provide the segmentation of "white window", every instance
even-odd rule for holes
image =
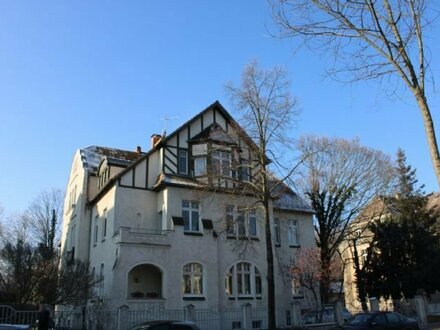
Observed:
[[[179,150],[178,157],[178,173],[181,174],[188,174],[188,152],[185,150]]]
[[[98,215],[95,216],[94,227],[94,243],[96,246],[98,239]]]
[[[228,235],[233,235],[235,231],[234,226],[235,228],[234,219],[234,206],[232,205],[227,205],[226,208],[226,231]]]
[[[92,288],[93,294],[96,294],[96,274],[95,267],[92,267],[91,276],[93,280],[93,286]]]
[[[248,211],[248,220],[249,228],[248,233],[249,231],[249,236],[256,236],[257,234],[257,222],[256,213],[255,209],[252,209]]]
[[[218,176],[232,176],[231,165],[231,154],[230,152],[220,151],[213,151],[211,157],[212,155],[212,174]]]
[[[274,238],[274,243],[276,244],[280,244],[280,231],[279,218],[274,218],[273,234]]]
[[[291,219],[289,220],[288,221],[288,239],[289,245],[298,246],[299,244],[298,225],[298,221],[296,220]]]
[[[240,168],[241,178],[242,181],[246,182],[250,182],[251,180],[251,170],[248,161],[242,161]]]
[[[260,272],[256,266],[250,263],[246,262],[239,262],[230,268],[225,280],[225,286],[226,292],[229,296],[244,297],[261,297],[262,289]]]
[[[184,220],[184,230],[187,231],[199,231],[200,226],[199,225],[199,202],[195,201],[182,200],[182,216]]]
[[[203,295],[203,268],[201,264],[197,263],[187,263],[183,268],[183,293],[186,295]]]
[[[107,210],[105,209],[103,213],[104,219],[103,218],[102,234],[102,239],[104,240],[106,238],[107,232]]]
[[[196,157],[198,158],[194,158],[194,176],[206,175],[206,158],[204,157]]]
[[[70,242],[70,246],[72,249],[75,245],[75,239],[76,227],[76,223],[74,222],[71,227]]]
[[[298,278],[293,278],[291,282],[292,296],[301,296],[303,295],[300,282]]]
[[[249,237],[255,237],[258,235],[257,224],[257,217],[255,209],[251,209],[230,205],[226,205],[226,232],[228,236]]]
[[[365,265],[365,264],[367,261],[368,257],[368,253],[367,249],[361,249],[361,265]]]

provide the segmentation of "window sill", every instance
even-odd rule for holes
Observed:
[[[183,296],[182,299],[186,301],[205,301],[206,299],[205,297],[199,296]]]
[[[233,296],[229,296],[228,299],[231,300],[253,300],[258,299],[256,300],[260,300],[263,298],[260,296],[239,296],[237,297]]]
[[[195,236],[203,236],[203,233],[202,232],[190,231],[184,231],[185,236],[186,235]]]
[[[298,244],[289,244],[289,247],[292,248],[300,248],[300,245]]]
[[[165,301],[166,299],[162,297],[153,298],[143,297],[135,298],[137,297],[130,297],[132,296],[126,298],[128,299],[126,300],[131,301]]]
[[[228,239],[232,239],[247,240],[258,241],[260,240],[258,236],[251,236],[237,235],[227,234],[226,238]]]

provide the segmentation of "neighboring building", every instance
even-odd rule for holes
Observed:
[[[390,213],[388,198],[382,197],[378,197],[371,202],[350,225],[348,237],[342,242],[340,249],[344,266],[344,295],[346,307],[352,312],[362,311],[361,304],[358,297],[356,282],[356,268],[354,262],[354,254],[356,249],[358,256],[360,267],[363,267],[367,257],[367,250],[370,244],[372,236],[371,232],[368,229],[368,225],[373,221],[379,221],[387,217]]]
[[[62,239],[62,251],[64,258],[88,261],[94,275],[101,275],[103,280],[96,289],[98,300],[113,309],[125,304],[131,308],[142,309],[154,306],[170,309],[181,309],[191,305],[196,308],[211,309],[239,307],[248,303],[255,307],[267,308],[265,235],[262,214],[252,195],[246,192],[246,186],[252,183],[255,167],[252,162],[254,144],[219,102],[215,102],[168,136],[152,135],[151,148],[146,154],[138,147],[135,152],[93,146],[78,150],[75,154],[66,193]],[[278,325],[289,324],[292,301],[299,301],[307,308],[307,294],[292,283],[288,270],[297,249],[314,247],[312,210],[303,200],[284,184],[277,188],[278,195],[271,205],[271,218],[274,236],[277,314]]]
[[[388,219],[392,214],[396,214],[397,210],[394,206],[397,197],[386,197],[382,196],[374,199],[360,214],[355,221],[350,224],[349,234],[346,240],[341,244],[340,249],[344,265],[344,294],[346,307],[353,312],[362,310],[358,295],[356,283],[356,272],[354,262],[354,258],[355,248],[358,255],[360,268],[362,268],[367,258],[367,249],[369,248],[372,238],[372,234],[368,229],[369,223]],[[428,194],[428,208],[438,207],[440,204],[440,193]],[[381,302],[383,305],[387,302]]]

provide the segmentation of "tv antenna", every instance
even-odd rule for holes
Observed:
[[[165,116],[161,117],[162,122],[163,120],[163,125],[162,136],[166,136],[166,127],[167,121],[172,120],[179,118],[179,116]]]

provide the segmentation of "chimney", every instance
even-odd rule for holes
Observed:
[[[137,146],[136,148],[136,152],[139,154],[143,153],[142,152],[142,150],[141,146]]]
[[[161,139],[162,136],[159,134],[153,134],[151,137],[151,148],[154,148]]]

